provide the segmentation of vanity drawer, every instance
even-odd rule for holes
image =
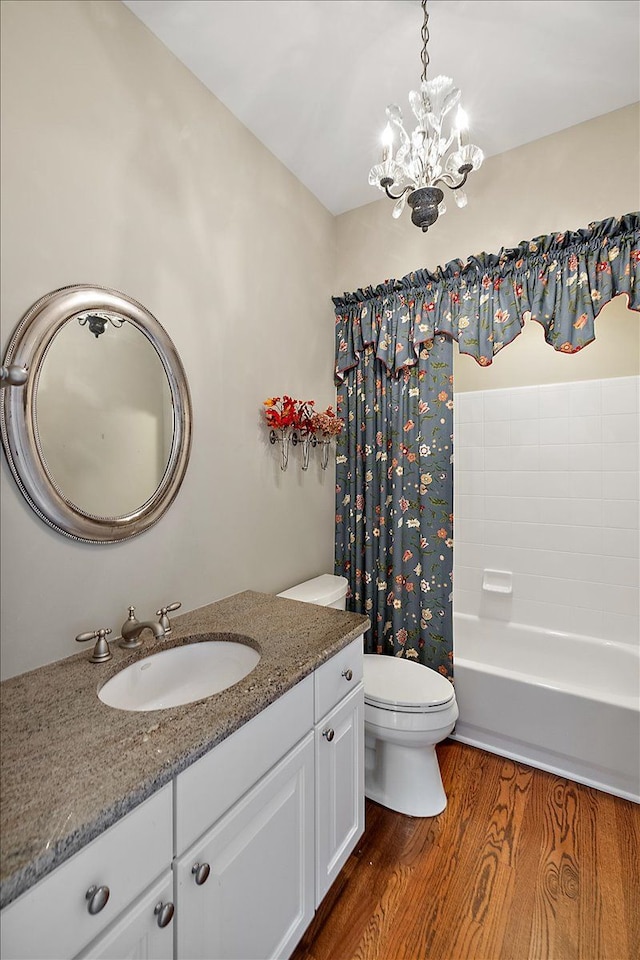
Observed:
[[[360,636],[339,652],[315,671],[314,677],[315,689],[315,722],[319,720],[330,710],[362,680],[363,674],[363,637]]]
[[[0,915],[2,957],[18,960],[25,958],[59,958],[75,956],[81,949],[103,931],[149,884],[170,867],[172,859],[172,786],[168,784],[5,908]],[[86,892],[91,886],[109,888],[109,899],[99,912],[90,915]]]

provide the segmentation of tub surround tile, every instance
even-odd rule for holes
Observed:
[[[602,417],[598,416],[577,415],[570,418],[571,440],[571,444],[582,444],[599,443],[603,438],[603,422]]]
[[[485,473],[479,470],[466,470],[461,467],[455,469],[454,482],[454,498],[457,494],[472,495],[483,495],[485,490]],[[454,461],[456,455],[454,453]]]
[[[483,447],[474,445],[466,447],[459,445],[454,456],[459,460],[459,467],[461,471],[469,471],[474,472],[483,471],[485,467],[484,458],[485,452]]]
[[[604,500],[627,500],[638,502],[640,498],[640,479],[637,471],[612,471],[603,474],[602,481],[602,493]]]
[[[640,378],[634,377],[628,377],[602,381],[602,411],[603,415],[612,414],[621,414],[638,413],[640,408],[639,400],[640,386]]]
[[[637,623],[638,610],[640,609],[640,590],[636,587],[632,587],[615,584],[608,584],[602,586],[602,591],[604,608],[606,613],[614,615],[618,614],[628,617],[634,617]],[[635,638],[637,642],[638,635],[636,626]]]
[[[552,385],[545,385],[540,387],[539,398],[539,416],[541,420],[547,419],[568,418],[570,411],[570,406],[569,393],[562,385],[558,386]]]
[[[631,529],[613,529],[605,528],[602,532],[602,552],[604,557],[625,557],[638,558],[640,555],[640,536],[637,530]]]
[[[509,470],[511,466],[511,448],[508,446],[487,446],[484,451],[484,466],[486,471],[493,472],[505,472]]]
[[[603,512],[603,507],[601,499],[591,499],[583,498],[570,501],[566,516],[567,523],[579,526],[591,526],[600,528],[602,526]]]
[[[512,420],[510,426],[510,441],[513,446],[524,445],[531,445],[539,443],[540,429],[539,423],[537,419],[519,419],[517,420]]]
[[[638,530],[640,513],[638,500],[605,500],[603,502],[603,523],[605,527]]]
[[[569,417],[558,417],[553,419],[540,419],[540,444],[568,444],[570,438]]]
[[[534,420],[538,421],[539,417],[540,391],[540,387],[526,387],[512,390],[509,408],[509,416],[511,420]]]
[[[573,419],[584,416],[599,416],[602,411],[602,380],[571,383],[566,386],[569,398],[569,414]]]
[[[483,440],[483,435],[482,424],[478,424],[469,422],[465,422],[454,425],[454,444],[459,444],[463,447],[476,446],[482,446]]]
[[[570,472],[570,485],[572,497],[575,501],[582,499],[593,500],[602,498],[604,478],[602,472],[595,469],[592,462],[587,470],[580,470],[578,464],[574,463],[573,468]]]
[[[510,436],[511,434],[509,421],[494,421],[488,422],[484,425],[484,445],[487,447],[493,447],[508,446],[510,442]]]
[[[567,448],[570,459],[571,469],[575,472],[596,472],[601,473],[603,461],[603,444],[599,442],[579,443],[572,442]]]
[[[493,421],[508,420],[510,417],[510,390],[494,390],[492,391],[483,392],[483,406],[484,422],[487,423]]]
[[[516,519],[513,504],[510,500],[497,496],[486,496],[484,499],[484,516],[486,520],[502,522]]]
[[[274,701],[364,631],[370,622],[363,616],[250,591],[244,592],[171,619],[173,631],[168,641],[147,640],[133,655],[113,644],[113,659],[105,664],[90,664],[87,651],[1,683],[1,714],[0,843],[1,847],[0,906],[6,905]],[[114,710],[98,700],[97,689],[130,662],[211,632],[248,635],[259,645],[262,657],[254,671],[236,685],[206,700],[160,711],[134,712]]]
[[[482,452],[474,442],[474,483],[465,483],[465,494],[485,493],[473,503],[474,528],[454,528],[456,566],[479,571],[488,568],[513,570],[514,586],[511,620],[535,627],[580,632],[610,640],[612,617],[618,617],[620,633],[627,643],[640,641],[639,575],[637,562],[640,551],[640,376],[564,384],[476,392],[473,397],[474,410],[482,415],[477,436],[484,429],[484,464],[481,468]],[[479,586],[475,594],[471,574],[466,574],[463,590],[454,589],[454,601],[459,612],[491,616]],[[467,456],[463,442],[456,444],[456,479],[459,461]]]
[[[534,444],[530,445],[514,445],[508,448],[507,461],[507,468],[512,472],[525,472],[538,471],[541,467],[541,448]],[[557,469],[563,469],[560,465]]]
[[[621,613],[616,612],[614,613],[607,613],[604,615],[609,638],[617,642],[637,646],[638,640],[638,620],[637,616],[626,615]]]
[[[503,513],[502,519],[512,519],[519,522],[524,522],[535,523],[541,521],[542,513],[542,505],[546,502],[540,498],[534,497],[513,497],[506,501],[500,498],[495,498],[498,504],[503,504],[503,509],[510,512],[512,516]]]
[[[618,443],[633,442],[638,443],[640,436],[640,416],[636,413],[627,413],[629,414],[607,415],[602,418],[602,438],[605,443]]]
[[[484,505],[485,501],[485,497],[477,495],[459,494],[456,498],[455,502],[456,510],[456,515],[458,519],[482,519],[486,514]]]
[[[541,444],[539,448],[533,447],[523,449],[531,452],[531,462],[535,463],[535,467],[529,467],[545,471],[567,471],[574,460],[573,449],[566,444]],[[519,466],[515,469],[521,469],[524,467]]]
[[[618,471],[623,472],[628,471],[637,472],[639,468],[640,464],[639,444],[630,442],[623,443],[613,442],[607,444],[604,451],[603,462],[603,468],[605,472],[612,471]]]

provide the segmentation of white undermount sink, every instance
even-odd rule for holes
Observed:
[[[157,652],[130,665],[111,678],[98,692],[99,700],[112,707],[132,711],[150,711],[191,703],[222,691],[243,679],[255,668],[260,659],[260,653],[244,638],[238,637],[237,641],[229,639],[219,640],[201,640]]]

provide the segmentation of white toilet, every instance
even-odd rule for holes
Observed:
[[[408,815],[419,817],[435,816],[445,809],[447,801],[441,778],[435,746],[452,732],[459,714],[453,684],[439,673],[417,662],[402,658],[365,654],[364,660],[365,720],[365,795],[389,808]]]
[[[411,816],[422,817],[435,816],[444,810],[447,802],[440,773],[435,746],[452,732],[459,714],[453,686],[446,678],[426,666],[404,658],[364,654],[365,738],[365,796],[391,809]],[[278,596],[345,610],[347,583],[346,578],[325,574],[295,586]]]

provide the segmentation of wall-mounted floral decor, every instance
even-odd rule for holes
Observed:
[[[321,465],[324,470],[327,466],[331,441],[340,434],[344,427],[344,422],[333,410],[331,404],[323,412],[316,412],[313,400],[299,400],[286,396],[266,398],[263,404],[266,423],[270,430],[269,439],[272,444],[281,443],[281,469],[286,470],[288,464],[289,444],[300,445],[302,453],[302,470],[308,470],[310,449],[321,446]]]

